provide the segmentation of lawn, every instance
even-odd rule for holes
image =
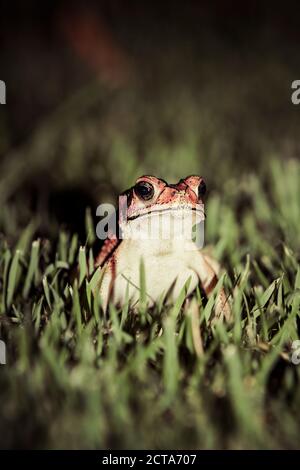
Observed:
[[[132,69],[129,81],[114,87],[85,70],[86,65],[62,47],[40,38],[40,49],[24,34],[24,71],[24,84],[19,86],[19,74],[13,52],[2,58],[7,79],[7,104],[0,109],[0,339],[6,343],[6,365],[0,365],[0,448],[217,449],[299,448],[300,371],[298,343],[300,324],[300,208],[299,109],[290,102],[290,85],[299,70],[299,56],[296,41],[293,48],[274,33],[274,43],[262,29],[261,35],[240,31],[241,41],[237,50],[230,29],[211,35],[190,18],[182,32],[156,22],[135,24],[129,12],[127,30],[119,19],[119,41]],[[186,302],[183,290],[174,305],[161,304],[149,310],[143,301],[148,286],[141,282],[141,311],[111,308],[105,317],[93,288],[98,280],[92,265],[100,245],[95,237],[96,205],[113,201],[142,174],[153,174],[173,183],[190,174],[201,174],[207,182],[205,248],[222,264],[222,281],[232,304],[233,320],[230,324],[212,323],[214,297],[206,303],[198,289]]]
[[[238,181],[233,178],[222,192],[214,191],[207,200],[206,243],[227,272],[223,280],[232,297],[233,323],[210,325],[213,302],[203,303],[199,292],[184,303],[184,291],[173,306],[160,305],[150,311],[142,307],[140,313],[111,308],[106,318],[101,312],[98,298],[93,292],[93,221],[88,209],[86,215],[86,243],[80,246],[77,235],[60,230],[57,237],[50,240],[35,237],[36,221],[32,220],[11,247],[3,237],[1,241],[1,271],[0,314],[1,336],[7,344],[7,365],[2,365],[0,374],[2,408],[0,425],[1,447],[74,448],[296,448],[299,444],[300,367],[291,362],[293,341],[299,337],[300,273],[297,257],[299,250],[298,228],[300,215],[299,192],[300,164],[296,161],[283,162],[273,159],[264,178],[250,174]]]

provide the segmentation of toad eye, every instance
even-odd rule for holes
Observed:
[[[206,192],[206,184],[204,180],[201,180],[201,181],[198,187],[198,198],[200,198],[204,196]]]
[[[148,182],[144,181],[140,181],[142,182],[137,183],[134,189],[138,197],[143,200],[149,200],[153,197],[154,193],[154,188],[152,184]]]

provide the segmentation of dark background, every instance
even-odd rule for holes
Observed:
[[[1,366],[0,448],[169,449],[215,448],[224,449],[299,449],[300,369],[290,362],[292,341],[299,338],[300,241],[299,236],[300,206],[300,152],[299,139],[300,107],[291,103],[291,83],[300,77],[300,39],[298,2],[219,2],[181,1],[148,2],[132,1],[65,2],[2,2],[0,8],[0,77],[7,85],[7,105],[0,105],[0,336],[7,344],[7,366]],[[136,178],[146,172],[173,182],[192,173],[204,176],[208,187],[205,228],[205,250],[217,260],[226,274],[224,282],[232,301],[234,322],[219,328],[213,326],[198,292],[181,309],[182,294],[173,305],[165,304],[139,313],[111,308],[109,316],[104,316],[99,307],[92,252],[97,253],[92,224],[85,210],[89,206],[94,217],[97,204],[114,201],[117,195],[133,184]],[[141,292],[146,289],[148,272],[143,283],[141,270]]]
[[[1,2],[0,27],[0,78],[7,83],[7,104],[0,107],[0,202],[8,209],[0,218],[2,230],[12,237],[17,226],[23,225],[34,215],[40,217],[40,230],[47,235],[57,231],[59,223],[80,231],[86,206],[94,207],[104,200],[112,200],[141,174],[150,172],[174,182],[190,173],[201,173],[206,177],[210,190],[220,190],[233,179],[251,171],[266,174],[271,156],[299,158],[298,132],[300,121],[300,108],[291,104],[291,82],[300,77],[300,35],[298,2],[240,2],[236,0],[224,2],[149,2],[112,0],[92,2]]]

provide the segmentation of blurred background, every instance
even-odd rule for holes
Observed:
[[[153,174],[173,182],[191,173],[201,174],[206,178],[209,190],[228,197],[238,191],[245,175],[255,174],[268,185],[269,162],[275,157],[283,160],[300,158],[299,140],[300,108],[291,104],[291,82],[300,78],[300,37],[298,1],[281,3],[254,1],[245,3],[237,0],[214,2],[191,0],[183,2],[165,1],[160,3],[122,0],[79,2],[60,1],[42,2],[28,0],[22,3],[1,1],[0,28],[0,79],[7,83],[7,104],[0,106],[0,229],[13,242],[17,232],[33,218],[37,218],[40,234],[53,236],[62,225],[83,234],[85,208],[90,206],[94,215],[98,203],[113,201],[120,192],[133,184],[136,177],[142,174]],[[240,201],[247,205],[246,190],[242,189]]]
[[[299,142],[300,106],[291,104],[292,82],[300,78],[300,54],[299,1],[275,2],[227,0],[222,2],[125,0],[16,2],[0,0],[0,79],[6,82],[6,104],[0,106],[0,336],[7,344],[8,366],[1,368],[0,383],[1,403],[5,403],[0,418],[0,447],[7,448],[250,448],[299,448],[300,369],[289,363],[289,341],[299,339],[300,239],[300,147]],[[206,324],[213,304],[202,310],[200,297],[178,316],[178,336],[174,320],[181,306],[177,301],[168,317],[169,306],[158,306],[159,314],[128,315],[112,310],[109,318],[100,317],[96,295],[91,301],[92,280],[87,279],[86,260],[93,271],[92,245],[96,253],[90,214],[95,218],[96,208],[101,202],[112,202],[142,174],[154,174],[172,183],[192,173],[204,176],[208,188],[205,244],[228,274],[224,283],[233,297],[234,326],[214,331]]]

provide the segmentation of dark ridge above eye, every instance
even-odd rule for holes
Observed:
[[[207,187],[206,189],[206,184],[204,180],[202,180],[199,185],[198,188],[198,196],[199,198],[205,195],[206,191]]]
[[[137,196],[144,200],[148,200],[152,198],[154,193],[154,188],[152,184],[146,181],[142,181],[137,183],[134,189]]]

